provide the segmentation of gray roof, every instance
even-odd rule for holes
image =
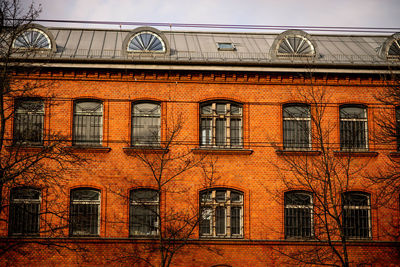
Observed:
[[[338,65],[358,67],[367,66],[371,67],[392,65],[399,66],[400,60],[388,60],[380,55],[383,45],[390,36],[374,35],[332,35],[314,34],[308,35],[316,48],[318,54],[314,57],[288,57],[284,58],[274,57],[271,48],[279,35],[270,33],[216,32],[164,31],[160,32],[167,41],[169,50],[165,53],[128,53],[123,45],[125,39],[132,35],[131,31],[125,30],[98,29],[48,28],[47,31],[55,43],[57,48],[55,52],[38,54],[34,57],[41,57],[50,58],[54,61],[70,62],[74,61],[85,62],[107,62],[112,64],[123,63],[183,64],[234,65],[250,65],[267,66],[304,64],[305,60],[316,65],[327,66]],[[235,51],[218,51],[217,42],[233,43],[236,49]]]

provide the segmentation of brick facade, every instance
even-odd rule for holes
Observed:
[[[304,241],[285,240],[284,229],[284,209],[283,200],[286,189],[280,176],[279,167],[285,168],[281,153],[283,141],[282,106],[288,103],[298,103],[302,101],[298,94],[299,90],[313,88],[326,91],[329,101],[326,111],[326,118],[334,127],[330,139],[340,151],[339,106],[343,104],[362,104],[367,107],[368,129],[368,153],[358,153],[356,160],[360,165],[368,163],[364,170],[372,172],[376,166],[381,166],[390,152],[396,151],[396,144],[383,144],[376,139],[377,119],[381,112],[395,112],[377,103],[375,95],[385,87],[385,82],[377,75],[349,74],[315,74],[311,80],[299,74],[254,72],[160,71],[133,71],[129,69],[109,71],[91,69],[69,70],[61,68],[48,68],[37,74],[15,73],[24,82],[40,81],[44,83],[43,87],[34,91],[33,96],[43,98],[45,105],[45,132],[60,133],[69,141],[64,145],[72,151],[90,160],[87,164],[71,166],[58,190],[48,185],[34,185],[42,189],[41,208],[46,218],[41,218],[41,238],[26,239],[10,238],[3,242],[27,241],[19,252],[9,252],[0,265],[29,265],[33,266],[54,265],[126,265],[134,262],[134,255],[153,240],[129,238],[129,191],[136,188],[156,188],[148,169],[130,154],[132,101],[149,100],[161,103],[161,140],[165,142],[168,129],[181,113],[184,123],[175,149],[193,150],[197,157],[204,155],[217,159],[216,174],[219,178],[211,187],[234,189],[243,193],[243,237],[236,239],[218,239],[206,240],[200,237],[198,227],[189,242],[173,259],[173,266],[245,266],[256,266],[291,265],[295,263],[278,251],[302,250],[313,245],[314,240]],[[391,223],[399,220],[398,197],[393,201],[393,205],[387,208],[374,206],[377,190],[365,187],[366,181],[361,176],[352,186],[352,190],[366,192],[371,195],[371,239],[349,242],[350,261],[355,264],[370,264],[380,266],[400,265],[399,244],[392,236]],[[210,100],[227,100],[242,104],[243,108],[242,126],[243,150],[199,150],[200,130],[200,104]],[[100,226],[99,237],[69,237],[67,220],[70,207],[70,190],[84,187],[98,189],[100,193]],[[74,99],[97,99],[103,102],[102,149],[86,148],[76,149],[72,143]],[[172,206],[191,212],[199,211],[199,192],[205,188],[201,169],[195,168],[184,173],[168,185],[160,195],[160,214]],[[46,241],[48,224],[66,226],[50,237],[59,245],[60,253],[54,253],[54,247],[40,247],[31,240]],[[0,220],[0,234],[7,237],[8,227],[7,222]],[[71,249],[64,248],[63,244],[84,248],[85,252],[78,253]],[[61,219],[45,212],[53,210],[63,214]],[[8,136],[12,139],[12,122],[9,121]],[[159,259],[149,252],[149,260],[153,263]],[[7,209],[2,219],[8,220]],[[116,259],[118,255],[130,257]],[[13,104],[14,99],[9,99],[9,105]],[[311,113],[316,108],[311,105]]]

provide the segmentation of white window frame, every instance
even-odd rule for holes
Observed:
[[[200,238],[243,238],[243,222],[244,196],[242,192],[235,190],[231,189],[215,188],[216,189],[203,190],[200,194],[200,221],[203,216],[204,211],[210,212],[210,233],[200,233]],[[216,228],[217,228],[216,223],[216,211],[218,207],[225,208],[225,214],[224,219],[225,226],[224,233],[217,233]],[[231,211],[233,207],[240,207],[239,222],[239,234],[232,234],[232,228]],[[216,199],[216,191],[225,191],[225,201],[220,201]],[[232,201],[230,196],[232,192],[236,193],[240,195],[240,201]],[[201,195],[207,192],[211,193],[211,198],[207,200],[201,200]]]

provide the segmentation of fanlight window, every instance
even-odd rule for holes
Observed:
[[[400,58],[400,39],[395,39],[390,46],[388,52],[388,57],[391,58]]]
[[[282,39],[279,44],[278,46],[277,53],[278,56],[313,56],[314,54],[314,48],[310,41],[306,38],[302,36],[296,35],[291,35],[293,36],[288,36]]]
[[[18,36],[14,41],[13,46],[15,48],[36,49],[51,49],[51,43],[49,38],[43,31],[36,29],[30,29],[26,31],[25,31]]]
[[[165,52],[165,45],[161,38],[155,34],[151,32],[141,32],[133,36],[129,42],[127,50],[131,52]]]

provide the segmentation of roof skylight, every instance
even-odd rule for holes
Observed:
[[[223,51],[232,51],[236,50],[236,49],[233,43],[223,42],[218,42],[217,44],[218,50]]]

